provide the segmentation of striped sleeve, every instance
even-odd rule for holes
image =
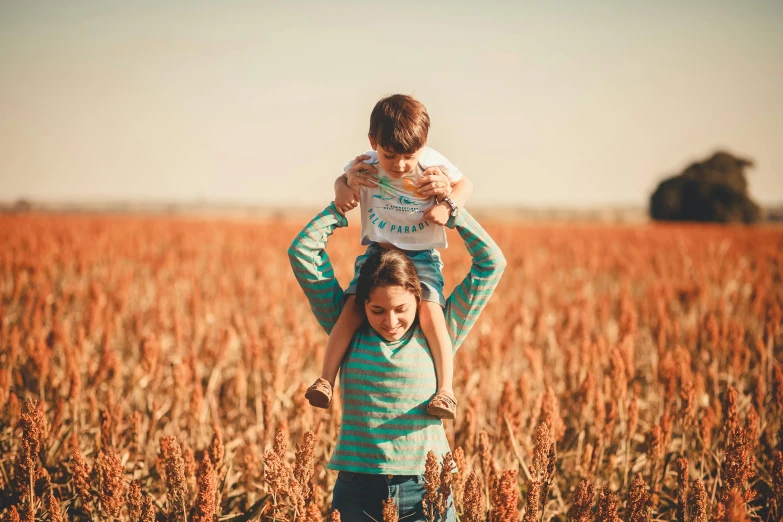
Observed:
[[[473,217],[463,208],[456,218],[449,222],[448,226],[457,230],[472,258],[472,264],[469,272],[460,284],[456,286],[446,302],[445,316],[449,333],[455,352],[462,343],[488,301],[498,284],[506,265],[505,258],[497,245]]]
[[[288,250],[288,256],[294,274],[306,297],[317,320],[327,333],[330,333],[339,316],[343,303],[343,290],[339,285],[329,258],[325,249],[329,237],[336,228],[348,226],[346,218],[339,214],[333,202],[309,222],[293,241]]]

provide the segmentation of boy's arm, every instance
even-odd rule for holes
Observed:
[[[424,169],[419,190],[426,195],[434,195],[440,202],[444,196],[449,196],[460,209],[465,206],[473,190],[473,185],[456,165],[442,154],[428,146],[420,158],[420,163]],[[434,180],[435,186],[426,187]],[[446,188],[444,181],[449,184],[451,188]],[[424,191],[428,188],[435,189],[429,192]]]
[[[343,215],[354,208],[359,205],[359,195],[350,188],[347,183],[347,178],[345,174],[342,174],[335,180],[334,185],[335,196],[334,203],[339,213]]]
[[[464,208],[473,190],[473,183],[464,175],[459,180],[451,184],[451,193],[450,197],[460,209]]]
[[[344,215],[348,211],[359,205],[359,193],[362,185],[370,187],[378,186],[372,176],[378,172],[376,168],[373,164],[364,163],[364,160],[369,159],[370,155],[359,155],[345,168],[345,173],[337,178],[334,183],[335,197],[335,205],[340,213]]]
[[[457,181],[451,182],[446,174],[445,175],[440,167],[432,167],[427,170],[428,174],[425,182],[419,190],[423,195],[434,196],[439,203],[429,208],[423,216],[425,220],[438,225],[445,225],[449,219],[451,208],[446,202],[443,202],[443,197],[448,196],[451,198],[459,209],[463,209],[473,190],[473,185],[467,177],[462,174]]]

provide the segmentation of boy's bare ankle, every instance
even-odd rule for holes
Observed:
[[[455,396],[454,392],[453,387],[449,386],[444,386],[439,388],[439,392],[443,392],[453,397]]]

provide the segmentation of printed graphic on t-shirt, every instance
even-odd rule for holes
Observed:
[[[419,165],[411,172],[400,178],[394,178],[380,168],[374,177],[378,184],[377,188],[362,186],[360,192],[360,201],[362,228],[362,244],[366,245],[374,242],[389,243],[406,250],[421,250],[447,247],[445,228],[428,222],[423,217],[427,210],[435,204],[434,198],[422,195],[417,184],[426,168],[433,166],[441,166],[451,182],[459,181],[462,177],[462,173],[444,157],[429,147],[425,147],[419,159]],[[364,162],[378,167],[379,162],[375,151],[368,151],[364,154],[370,157]],[[345,167],[346,172],[355,162],[351,161]]]
[[[424,214],[434,203],[433,199],[418,192],[417,180],[423,171],[417,166],[412,172],[401,178],[396,178],[383,171],[379,171],[375,177],[379,185],[374,188],[362,187],[361,195],[362,219],[362,243],[367,244],[374,242],[386,242],[394,244],[400,248],[414,250],[445,247],[445,231],[442,227],[431,224],[424,219]]]
[[[424,198],[425,196],[419,192],[417,187],[415,181],[409,178],[403,178],[403,187],[417,197]]]
[[[378,183],[378,194],[374,194],[372,198],[384,201],[392,201],[396,200],[399,205],[406,205],[414,207],[420,207],[426,205],[428,201],[418,201],[407,197],[404,193],[400,194],[399,187],[395,183],[395,179],[382,174],[376,178]],[[412,195],[423,200],[427,200],[427,198],[416,191],[408,189],[409,187],[416,188],[415,182],[409,178],[403,178],[402,188],[410,191]],[[414,208],[410,208],[411,213],[418,210]]]

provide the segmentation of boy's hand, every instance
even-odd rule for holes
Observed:
[[[444,225],[447,223],[450,216],[450,207],[445,203],[440,203],[433,206],[424,213],[424,219],[429,222],[438,225]]]
[[[377,168],[373,165],[362,162],[371,157],[367,155],[356,156],[353,164],[345,173],[347,184],[354,192],[359,193],[360,189],[362,185],[369,187],[376,187],[377,183],[374,177],[377,172]]]
[[[359,205],[359,196],[347,185],[345,181],[341,182],[338,180],[335,185],[335,198],[334,203],[339,213],[343,215],[354,208]],[[344,180],[346,178],[340,177]]]
[[[418,185],[418,192],[425,196],[434,196],[439,200],[451,194],[452,189],[450,180],[445,173],[445,167],[436,167],[428,167],[423,173]]]

